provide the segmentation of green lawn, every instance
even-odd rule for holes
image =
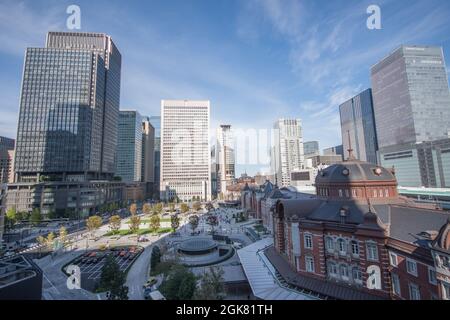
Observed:
[[[105,236],[110,236],[117,235],[124,236],[128,235],[132,235],[131,231],[129,230],[119,230],[119,231],[115,233],[116,232],[111,231],[105,234]],[[159,228],[156,232],[157,234],[161,234],[170,232],[173,230],[170,228]],[[142,235],[151,233],[151,230],[147,228],[148,229],[140,229],[138,232],[139,235]]]
[[[162,218],[161,217],[160,222],[169,222],[171,221],[170,218]],[[143,219],[142,221],[141,219],[141,224],[148,224],[150,221],[150,219]],[[126,224],[130,224],[132,222],[128,221],[127,220]]]

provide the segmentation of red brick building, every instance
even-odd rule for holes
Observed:
[[[325,298],[338,299],[449,299],[450,277],[449,265],[450,257],[450,213],[434,209],[429,206],[418,205],[398,195],[395,173],[379,166],[354,160],[350,160],[329,167],[321,171],[316,179],[316,197],[309,199],[280,199],[273,208],[274,248],[267,255],[279,272],[291,286],[317,294]]]

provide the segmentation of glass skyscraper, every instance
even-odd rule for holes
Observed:
[[[377,162],[377,137],[375,127],[374,113],[372,99],[372,94],[371,89],[367,89],[339,106],[340,113],[342,140],[343,142],[344,158],[348,159],[348,154],[344,154],[346,150],[350,149],[350,143],[353,150],[353,154],[358,160],[376,164]]]
[[[446,180],[444,172],[450,172],[449,162],[447,158],[448,152],[446,140],[450,141],[450,94],[443,52],[441,47],[413,46],[402,46],[371,68],[374,110],[379,149],[380,164],[386,167],[394,167],[399,185],[406,187],[450,187],[450,181]]]
[[[28,48],[26,52],[21,96],[17,138],[15,170],[18,182],[36,182],[44,180],[73,181],[81,181],[112,178],[114,174],[120,91],[121,56],[110,37],[104,34],[93,33],[48,32],[46,48]]]
[[[127,182],[137,182],[141,181],[142,169],[142,116],[136,111],[120,111],[119,116],[118,142],[117,153],[117,161],[116,176],[121,177],[122,181]]]
[[[161,135],[161,117],[159,116],[150,116],[149,120],[151,124],[154,128],[155,141],[154,144],[154,157],[155,155],[154,162],[154,190],[155,190],[154,196],[158,198],[160,194],[159,194],[160,172],[160,163]],[[157,190],[159,191],[157,193],[156,190]]]
[[[304,142],[304,152],[305,158],[320,155],[319,142],[317,141],[306,141],[308,142]]]
[[[411,142],[417,143],[441,139],[449,137],[450,125],[450,96],[448,80],[442,48],[438,47],[408,46],[402,46],[371,68],[374,109],[379,148]]]

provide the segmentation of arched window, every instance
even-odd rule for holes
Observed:
[[[327,251],[332,252],[333,252],[335,248],[334,247],[334,242],[332,237],[327,236],[325,239],[325,242]]]
[[[362,284],[363,280],[362,276],[362,272],[360,268],[358,267],[353,267],[352,272],[352,277],[354,282],[358,284]]]
[[[357,193],[356,189],[352,189],[352,197],[356,198],[357,197]]]
[[[342,277],[344,280],[348,280],[349,278],[349,271],[347,265],[343,264],[341,264],[340,267],[340,273]]]
[[[350,197],[349,190],[347,189],[345,189],[345,195],[348,199]]]
[[[346,243],[344,239],[338,239],[338,249],[340,254],[346,254]]]
[[[376,198],[377,198],[377,191],[375,188],[373,191],[373,197]]]
[[[338,190],[339,196],[340,197],[342,198],[343,197],[343,193],[342,189],[340,189]]]
[[[329,275],[334,277],[338,276],[338,272],[336,263],[332,262],[329,262],[328,265],[328,273]]]

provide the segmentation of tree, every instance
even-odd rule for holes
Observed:
[[[41,255],[42,249],[42,247],[47,246],[47,244],[46,239],[42,236],[38,236],[36,239],[39,245],[40,245],[39,250],[39,255]]]
[[[11,208],[7,210],[5,217],[6,217],[7,225],[9,225],[9,228],[14,228],[14,225],[17,223],[18,219],[18,215],[15,208]]]
[[[174,212],[175,210],[175,204],[176,203],[172,202],[170,203],[169,204],[169,212]]]
[[[132,215],[136,215],[137,211],[137,206],[134,202],[132,205],[131,203],[129,210],[131,214]]]
[[[59,231],[59,235],[62,246],[65,247],[67,240],[67,229],[63,226],[62,225]]]
[[[185,213],[189,211],[189,207],[188,204],[184,203],[181,203],[180,207],[181,213]]]
[[[121,226],[121,219],[119,215],[114,215],[109,218],[109,226],[114,235],[115,234],[119,231],[119,230]]]
[[[147,203],[146,202],[143,206],[143,213],[149,215],[151,213],[152,209],[151,205]]]
[[[193,203],[193,208],[195,211],[199,211],[201,208],[201,203],[197,201]]]
[[[57,217],[56,212],[54,210],[50,210],[47,214],[47,218],[51,220],[54,219],[58,218]]]
[[[157,215],[161,214],[163,210],[163,206],[162,203],[156,203],[158,204],[154,205],[152,209],[153,209],[153,214]]]
[[[51,251],[52,248],[54,243],[55,235],[53,232],[51,232],[47,235],[47,239],[46,237],[45,242],[47,246]]]
[[[211,202],[207,202],[209,203],[206,203],[205,208],[209,211],[213,209],[214,209],[214,208]]]
[[[154,215],[150,217],[150,222],[149,224],[151,232],[154,233],[159,229],[160,225],[160,219],[159,215]]]
[[[102,218],[99,216],[95,215],[90,217],[89,217],[86,222],[86,226],[89,232],[92,234],[98,229],[101,227],[102,223]]]
[[[108,300],[128,300],[128,288],[129,287],[125,286],[126,278],[125,273],[121,271],[119,266],[115,260],[112,255],[108,255],[105,263],[102,269],[99,285],[100,290],[109,292],[107,293]]]
[[[151,269],[154,270],[157,265],[161,262],[161,251],[159,247],[160,246],[155,245],[152,250],[151,257]]]
[[[180,224],[180,219],[177,214],[173,214],[175,215],[171,215],[171,226],[173,230],[174,233],[179,226]]]
[[[169,300],[188,300],[192,299],[195,291],[196,285],[196,279],[194,274],[185,267],[181,265],[174,265],[171,269],[168,276],[166,281],[161,285],[160,290],[163,295]]]
[[[34,208],[32,211],[30,218],[30,222],[34,225],[38,225],[42,220],[42,216],[39,208]]]
[[[213,234],[214,232],[214,227],[218,225],[219,223],[217,216],[211,214],[207,216],[206,223],[211,226],[212,232]]]
[[[130,229],[130,231],[137,234],[139,232],[139,228],[141,223],[141,220],[139,216],[133,215],[132,215],[130,219],[130,225],[129,223]]]
[[[224,272],[222,268],[214,266],[209,268],[209,272],[205,272],[201,278],[199,286],[195,292],[194,299],[199,300],[221,300],[225,297],[224,281],[224,277],[223,279]]]
[[[196,231],[194,230],[198,227],[199,221],[199,217],[197,215],[193,215],[189,217],[189,223],[194,233]]]

